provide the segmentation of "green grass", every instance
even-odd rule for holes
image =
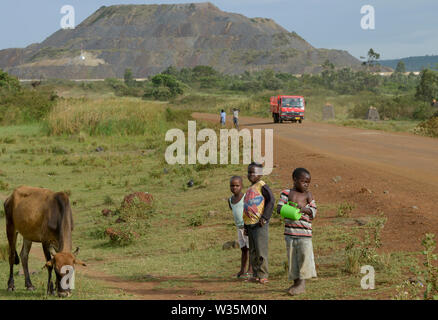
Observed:
[[[359,128],[371,130],[380,130],[390,132],[412,132],[416,126],[420,123],[420,121],[410,120],[400,120],[378,121],[372,121],[356,119],[347,119],[343,120],[331,120],[326,122],[337,125],[342,126]]]

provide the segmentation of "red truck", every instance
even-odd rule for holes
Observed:
[[[286,121],[289,121],[302,123],[302,120],[304,120],[305,105],[305,101],[303,96],[282,95],[276,96],[271,96],[270,101],[270,110],[271,110],[274,122],[275,123]]]

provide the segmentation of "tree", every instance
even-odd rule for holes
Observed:
[[[0,89],[2,89],[8,91],[17,91],[21,90],[21,86],[19,81],[16,77],[10,76],[7,72],[3,72],[0,68]]]
[[[156,99],[164,100],[172,98],[180,94],[183,94],[183,89],[180,82],[173,76],[168,74],[156,74],[151,80],[153,87],[153,89],[145,93],[144,97],[146,98],[152,96]]]
[[[335,65],[327,59],[326,59],[324,63],[320,66],[325,70],[333,70],[335,69]]]
[[[406,67],[404,62],[403,61],[399,61],[396,67],[395,72],[396,73],[405,73],[406,71]]]
[[[373,65],[378,61],[376,60],[380,59],[380,54],[376,52],[371,48],[370,49],[368,52],[368,63],[369,65]]]
[[[366,61],[362,62],[362,65],[369,68],[374,66],[377,64],[377,60],[380,59],[380,54],[376,52],[371,48],[370,48],[367,54],[367,58],[366,58],[362,56],[359,58],[363,59],[367,59]]]
[[[124,77],[124,81],[127,86],[130,87],[134,85],[136,81],[134,80],[132,70],[128,68],[129,69],[125,69]]]
[[[421,71],[420,82],[417,88],[416,93],[416,97],[425,101],[431,101],[433,99],[438,97],[438,72],[429,69],[425,69]]]
[[[201,65],[197,65],[199,66],[195,66],[192,70],[196,78],[204,77],[215,76],[219,73],[212,67],[210,66]]]

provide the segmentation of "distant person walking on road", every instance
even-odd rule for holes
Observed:
[[[220,113],[220,123],[224,126],[226,122],[226,114],[224,110],[222,109]]]
[[[235,108],[233,110],[233,123],[236,129],[239,130],[238,118],[239,116],[239,110]]]

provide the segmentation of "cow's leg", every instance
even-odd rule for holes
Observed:
[[[54,287],[52,281],[51,282],[52,271],[53,267],[51,267],[47,266],[48,274],[48,275],[47,294],[52,295],[56,294],[55,293]],[[44,253],[46,260],[46,262],[50,261],[52,259],[50,251],[50,245],[45,243],[42,244],[42,245]]]
[[[9,254],[10,274],[8,282],[8,291],[12,291],[15,290],[13,274],[13,264],[19,264],[19,260],[18,256],[16,252],[16,245],[17,233],[13,221],[13,212],[12,208],[13,206],[11,197],[4,202],[4,206],[6,221],[6,230],[9,247]]]
[[[14,264],[19,264],[18,257],[16,250],[16,245],[17,233],[14,228],[13,225],[7,223],[7,235],[9,246],[9,257],[10,273],[8,283],[8,291],[13,291],[15,290],[13,273],[13,268]]]
[[[32,245],[32,241],[25,239],[23,239],[23,244],[20,256],[22,263],[25,279],[25,285],[27,289],[28,290],[33,291],[34,287],[31,282],[28,267],[28,258],[30,250]]]
[[[15,290],[13,274],[13,265],[19,263],[18,258],[16,251],[16,245],[17,233],[14,226],[11,212],[10,211],[10,207],[5,202],[6,224],[6,228],[9,247],[9,256],[10,274],[8,282],[8,291],[13,291]]]

